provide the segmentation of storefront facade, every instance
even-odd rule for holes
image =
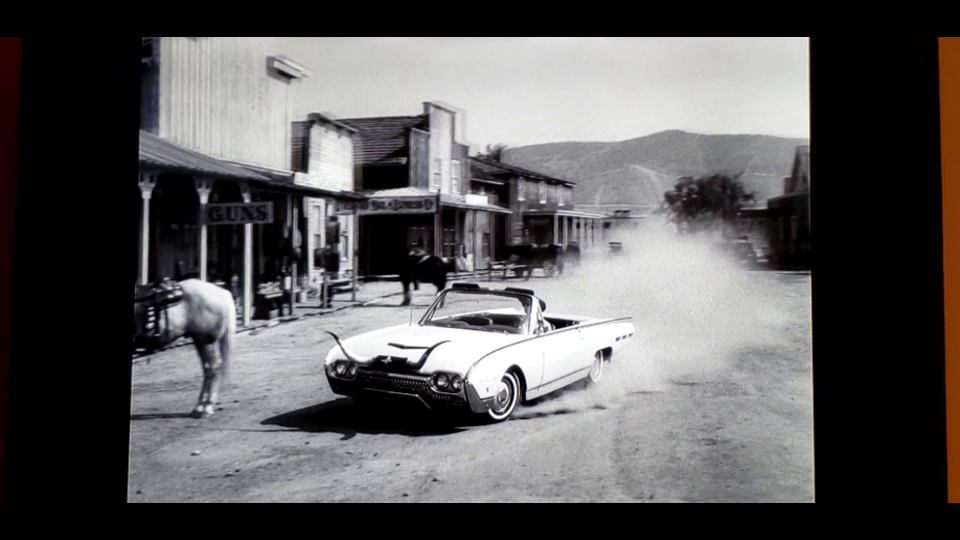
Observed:
[[[138,283],[150,283],[164,278],[177,279],[196,278],[216,283],[231,291],[238,301],[244,325],[250,325],[257,295],[280,291],[292,292],[292,276],[302,275],[310,263],[304,240],[309,232],[309,221],[301,210],[308,198],[360,200],[354,193],[333,194],[287,180],[281,174],[260,172],[207,156],[141,131],[139,192],[141,209]]]
[[[510,245],[529,244],[557,244],[566,247],[576,244],[582,252],[593,250],[602,240],[602,221],[605,215],[589,212],[576,211],[574,203],[574,182],[551,177],[519,167],[485,158],[473,157],[474,178],[479,182],[499,181],[505,184],[505,188],[501,188],[508,201],[511,213],[506,225],[505,241]]]
[[[461,118],[456,110],[443,104],[427,102],[421,115],[343,119],[338,121],[354,129],[354,174],[356,190],[367,200],[358,204],[343,203],[336,212],[344,217],[356,211],[359,219],[359,272],[366,276],[397,275],[405,258],[414,245],[420,245],[426,253],[455,261],[458,269],[468,271],[483,267],[496,257],[495,237],[498,224],[502,227],[511,210],[491,201],[489,196],[471,192],[468,146],[458,142],[457,129]]]
[[[361,274],[367,276],[388,276],[398,274],[402,263],[414,246],[420,246],[426,254],[439,256],[447,260],[455,260],[458,271],[471,271],[477,268],[477,256],[488,261],[493,258],[489,234],[491,224],[495,223],[495,216],[507,215],[509,210],[491,205],[484,199],[431,192],[414,188],[361,192],[365,200],[358,202],[340,202],[336,208],[339,215],[358,215],[360,227],[359,236],[360,250],[358,260]]]

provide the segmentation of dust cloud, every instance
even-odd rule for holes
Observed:
[[[580,269],[568,265],[559,281],[561,293],[554,292],[548,299],[548,313],[566,313],[605,317],[631,317],[637,333],[631,343],[605,366],[601,384],[587,392],[569,391],[520,411],[518,415],[555,414],[593,408],[613,408],[628,394],[666,391],[673,383],[706,381],[719,370],[730,367],[737,353],[746,348],[793,347],[792,337],[789,331],[790,317],[783,303],[782,292],[775,290],[774,276],[766,272],[751,272],[730,256],[716,250],[717,237],[681,236],[655,223],[649,223],[642,229],[615,239],[624,243],[620,255],[600,254],[584,260]]]

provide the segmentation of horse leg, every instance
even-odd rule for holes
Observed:
[[[204,380],[198,402],[191,415],[195,418],[205,418],[214,414],[214,404],[218,394],[221,380],[220,369],[222,365],[222,360],[216,352],[216,342],[203,343],[195,339],[195,346],[202,364]]]
[[[403,301],[400,306],[409,306],[411,302],[410,283],[405,281],[402,282],[403,286]]]

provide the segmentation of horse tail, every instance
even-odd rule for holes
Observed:
[[[235,301],[233,295],[228,292],[229,300],[229,304],[227,308],[227,313],[226,330],[220,341],[220,353],[222,362],[221,369],[222,380],[225,381],[229,375],[231,367],[231,362],[234,343],[236,337],[237,325],[237,313]]]

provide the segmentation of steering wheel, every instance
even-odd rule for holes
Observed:
[[[462,322],[469,324],[472,326],[488,326],[493,324],[492,319],[486,317],[476,316],[463,316],[455,319],[455,321]]]

